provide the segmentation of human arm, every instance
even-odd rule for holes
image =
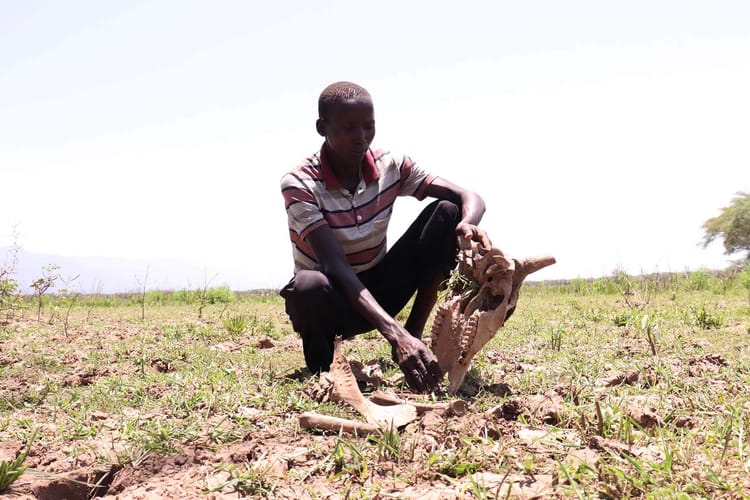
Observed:
[[[442,376],[437,361],[421,340],[414,337],[401,325],[383,309],[367,288],[363,285],[348,262],[341,246],[328,225],[322,225],[310,232],[306,237],[307,242],[313,250],[324,274],[326,274],[354,308],[391,344],[395,358],[404,374],[408,384],[417,391],[429,390],[436,386]]]
[[[433,197],[438,199],[451,201],[461,208],[461,219],[456,227],[456,234],[460,237],[477,241],[487,248],[491,247],[491,242],[485,231],[478,226],[485,211],[485,204],[483,200],[477,193],[463,188],[445,179],[438,177],[426,187],[424,192],[425,196]]]

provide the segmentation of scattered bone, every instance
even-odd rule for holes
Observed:
[[[473,358],[496,333],[515,310],[521,285],[529,274],[555,263],[555,259],[550,256],[536,257],[519,260],[506,257],[502,251],[494,247],[488,249],[473,241],[459,238],[458,268],[449,287],[447,298],[438,307],[432,329],[431,346],[443,371],[448,373],[450,394],[455,394],[459,389]]]
[[[468,404],[462,400],[455,400],[436,403],[424,403],[412,401],[405,401],[392,394],[378,391],[368,397],[373,402],[382,405],[394,405],[407,403],[415,407],[418,415],[422,415],[431,411],[443,411],[453,416],[462,416],[468,412]]]
[[[383,381],[383,375],[381,367],[375,359],[365,364],[353,359],[350,363],[351,368],[355,377],[358,382],[362,382],[373,387],[379,387]]]
[[[324,430],[338,433],[341,432],[360,435],[362,436],[378,432],[379,427],[373,424],[324,415],[313,411],[301,413],[299,420],[300,424],[303,428]]]
[[[321,372],[317,382],[308,387],[305,391],[311,399],[320,403],[324,403],[333,400],[334,384],[333,378],[329,372]]]

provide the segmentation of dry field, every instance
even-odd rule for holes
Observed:
[[[13,498],[235,498],[242,496],[280,498],[627,498],[750,498],[750,452],[747,433],[750,419],[750,307],[746,290],[715,278],[650,280],[621,276],[590,283],[523,287],[516,314],[478,356],[457,398],[466,402],[466,414],[430,411],[408,426],[365,436],[318,432],[300,428],[298,416],[307,411],[360,420],[353,408],[314,398],[317,380],[302,369],[301,343],[292,330],[276,295],[246,296],[226,304],[206,305],[199,318],[195,303],[140,305],[135,301],[99,301],[81,297],[69,311],[51,297],[38,317],[33,301],[0,329],[0,482],[12,483],[1,493]],[[401,380],[386,343],[373,332],[342,345],[348,360],[379,364],[383,380],[361,386],[366,395],[377,388],[421,403],[451,399],[445,394],[411,395]]]

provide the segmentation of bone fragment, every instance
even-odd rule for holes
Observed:
[[[406,401],[393,394],[380,391],[376,391],[370,395],[369,399],[375,403],[382,405],[388,405],[409,404],[415,407],[418,415],[420,416],[430,411],[441,410],[445,410],[453,415],[460,416],[465,414],[468,410],[468,406],[465,401],[459,400],[446,401],[437,403],[425,403],[413,401]]]
[[[377,433],[378,431],[378,426],[373,424],[346,419],[320,414],[313,411],[302,413],[299,419],[300,424],[303,428],[329,431],[338,433],[343,432],[362,436]]]

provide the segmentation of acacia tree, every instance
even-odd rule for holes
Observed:
[[[744,251],[747,252],[746,259],[750,261],[750,193],[739,192],[733,199],[729,206],[722,208],[721,214],[706,221],[703,225],[705,232],[703,243],[704,248],[718,237],[722,237],[726,255]]]

